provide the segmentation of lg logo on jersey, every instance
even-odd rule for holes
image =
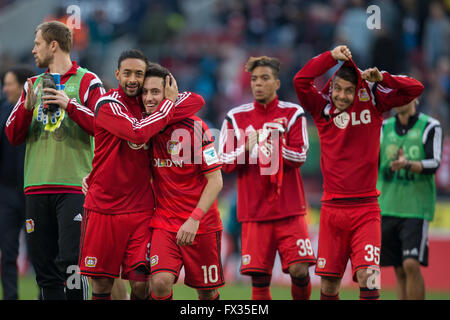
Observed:
[[[361,111],[359,115],[359,118],[357,118],[357,114],[356,112],[352,112],[349,114],[345,111],[334,117],[333,121],[336,126],[341,129],[345,129],[347,127],[351,119],[351,125],[356,126],[356,125],[365,124],[369,124],[371,121],[371,115],[369,109],[364,109],[366,110]]]

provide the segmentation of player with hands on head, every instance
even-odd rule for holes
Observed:
[[[339,290],[342,277],[349,259],[352,265],[352,279],[360,285],[360,299],[379,299],[378,283],[372,283],[371,279],[377,279],[380,259],[381,235],[380,210],[377,199],[380,194],[376,187],[378,168],[379,134],[383,119],[382,114],[397,106],[409,103],[422,93],[423,85],[417,80],[404,76],[394,76],[385,71],[381,72],[375,67],[361,71],[354,63],[351,52],[347,46],[337,46],[333,50],[320,54],[309,61],[294,77],[294,85],[298,98],[302,105],[311,115],[319,133],[321,152],[321,167],[323,178],[323,193],[320,219],[318,252],[315,274],[321,275],[321,299],[339,299]],[[314,84],[314,80],[336,65],[341,60],[341,65],[322,90],[318,90]]]

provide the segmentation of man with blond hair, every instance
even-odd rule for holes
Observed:
[[[78,66],[76,62],[71,60],[70,53],[72,46],[72,32],[65,24],[55,21],[48,21],[36,27],[33,51],[37,67],[48,69],[43,73],[28,79],[19,100],[8,118],[5,131],[11,144],[16,145],[26,143],[26,153],[24,167],[24,189],[26,201],[26,236],[29,253],[36,275],[36,279],[43,300],[87,299],[88,291],[88,280],[84,277],[80,277],[77,264],[84,197],[81,187],[82,179],[92,170],[93,148],[92,140],[95,104],[104,91],[101,80],[94,73]],[[60,90],[49,88],[44,85],[44,80],[51,74],[60,74]]]

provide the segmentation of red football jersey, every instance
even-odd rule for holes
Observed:
[[[112,89],[98,100],[95,110],[95,147],[93,163],[93,169],[87,181],[89,188],[84,205],[86,209],[102,213],[113,214],[154,211],[154,198],[151,186],[150,161],[148,150],[148,141],[171,121],[177,121],[198,111],[204,104],[203,99],[197,95],[192,99],[194,95],[190,93],[180,93],[174,108],[174,103],[166,99],[162,101],[157,111],[150,116],[142,119],[143,104],[140,97],[128,97],[119,85],[119,89]]]
[[[376,83],[366,81],[361,78],[361,72],[352,61],[345,62],[343,65],[355,67],[358,75],[358,83],[353,104],[341,113],[334,105],[331,98],[331,78],[321,92],[318,91],[313,82],[315,78],[323,74],[338,63],[328,51],[312,59],[297,73],[294,79],[294,84],[297,95],[302,105],[312,116],[318,130],[321,149],[321,165],[324,182],[323,186],[324,192],[322,201],[343,198],[379,196],[376,186],[378,170],[378,156],[380,144],[380,132],[382,121],[382,113],[394,107],[405,105],[421,94],[424,87],[419,81],[405,76],[393,76],[383,70],[383,81]]]
[[[266,221],[279,219],[297,215],[304,215],[306,211],[306,202],[299,167],[305,162],[308,146],[308,140],[305,113],[300,105],[282,101],[276,98],[265,106],[255,101],[232,109],[228,112],[221,129],[219,155],[223,165],[223,170],[228,173],[236,171],[238,188],[237,195],[237,217],[239,222],[256,221]],[[279,195],[275,200],[267,201],[273,197],[273,183],[269,174],[263,174],[257,158],[259,154],[258,145],[249,152],[245,151],[246,140],[250,131],[259,131],[267,127],[275,127],[280,126],[284,128],[284,139],[281,139],[281,145],[282,167],[282,183],[279,191]]]
[[[167,127],[151,139],[151,146],[152,158],[151,163],[153,178],[153,188],[156,198],[156,209],[151,221],[151,227],[164,229],[176,233],[182,225],[189,217],[196,207],[207,182],[204,174],[222,169],[214,147],[214,142],[207,124],[197,117],[193,116]],[[196,234],[215,232],[223,229],[216,200],[200,221],[199,228]]]

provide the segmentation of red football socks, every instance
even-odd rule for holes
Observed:
[[[162,297],[156,296],[152,291],[151,294],[151,299],[154,300],[173,300],[173,290],[172,290],[169,295]]]
[[[324,294],[321,290],[320,300],[339,300],[339,293],[335,294],[337,295],[332,295]]]
[[[311,286],[310,277],[308,273],[307,275],[301,278],[295,278],[291,276],[291,291],[293,300],[309,300],[311,295]]]
[[[270,300],[272,299],[271,295],[270,290],[271,275],[263,275],[259,276],[252,276],[252,300]]]
[[[379,300],[379,290],[377,289],[372,289],[360,287],[360,300]]]
[[[95,293],[92,293],[92,300],[111,300],[111,293],[101,293],[103,294],[97,293],[99,294]]]

